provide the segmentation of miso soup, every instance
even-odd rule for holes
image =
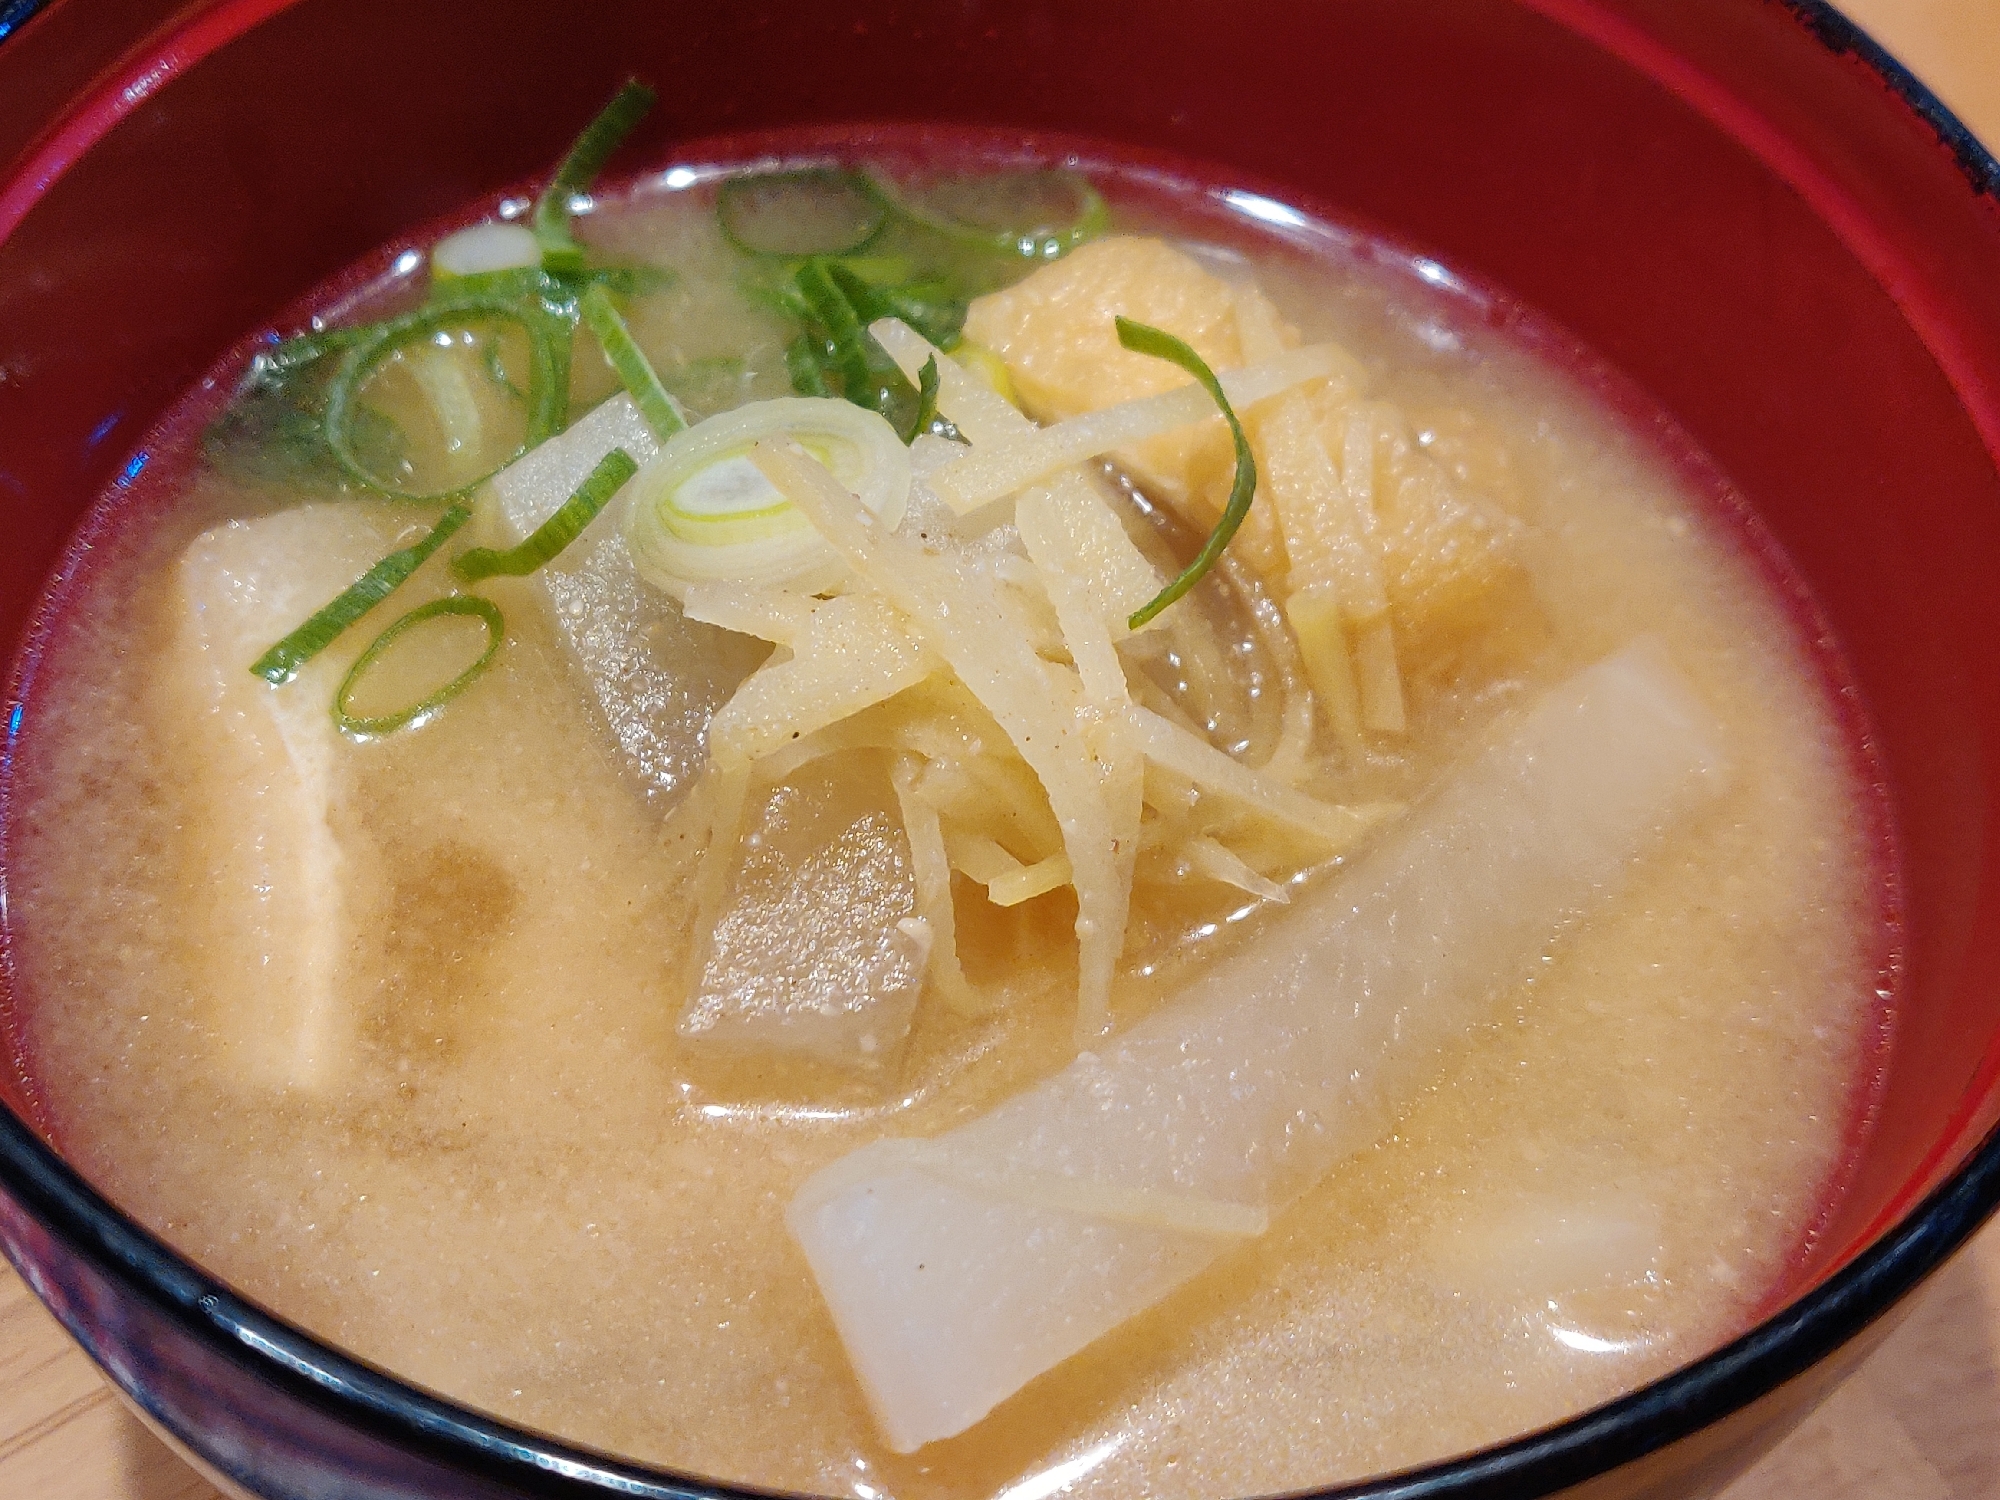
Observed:
[[[638,1461],[775,1488],[878,1497],[1040,1495],[1088,1476],[1095,1494],[1211,1497],[1319,1486],[1444,1457],[1557,1421],[1693,1360],[1747,1327],[1836,1200],[1880,1061],[1897,958],[1892,847],[1859,720],[1810,601],[1724,480],[1594,361],[1439,267],[1279,205],[1101,161],[1022,162],[984,138],[945,154],[916,135],[791,160],[682,164],[545,215],[514,199],[384,253],[233,357],[152,438],[143,472],[103,498],[77,565],[51,584],[7,794],[8,929],[34,1092],[62,1149],[119,1205],[208,1271],[326,1340],[459,1402]]]

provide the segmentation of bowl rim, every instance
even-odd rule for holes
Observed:
[[[22,27],[44,7],[48,0],[0,0],[0,42],[4,40]]]
[[[772,1493],[636,1463],[530,1431],[425,1390],[336,1348],[228,1289],[112,1205],[11,1109],[0,1102],[0,1188],[69,1251],[209,1352],[347,1427],[446,1469],[536,1494],[574,1497],[613,1494],[657,1500],[741,1500]],[[1610,1402],[1506,1442],[1411,1468],[1308,1493],[1317,1500],[1489,1500],[1559,1491],[1664,1449],[1779,1389],[1852,1340],[1943,1265],[2000,1206],[2000,1124],[1995,1125],[1954,1171],[1886,1225],[1845,1265],[1734,1340]],[[164,84],[297,0],[194,0],[114,62],[26,147],[0,182],[0,242],[76,160]],[[1827,51],[1855,58],[1934,133],[1976,195],[2000,208],[2000,161],[1925,84],[1827,0],[1780,0],[1790,17]],[[41,14],[71,0],[0,0],[0,45]],[[152,1420],[193,1452],[200,1444],[141,1390],[127,1390]],[[1564,0],[1515,0],[1576,32]],[[1989,1086],[2000,1064],[1996,1047],[1968,1083],[1969,1097]],[[101,1368],[107,1363],[88,1332],[63,1320]],[[57,1303],[27,1266],[16,1266],[45,1302]],[[223,1468],[223,1477],[248,1488],[255,1476]]]

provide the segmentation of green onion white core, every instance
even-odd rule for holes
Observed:
[[[721,583],[822,592],[840,584],[847,567],[802,514],[749,460],[749,449],[767,438],[788,441],[818,461],[889,531],[901,523],[912,477],[908,453],[892,426],[877,413],[830,398],[787,398],[753,404],[709,419],[672,437],[633,481],[625,531],[640,574],[680,601],[692,584]]]
[[[541,248],[532,230],[522,223],[483,223],[459,231],[436,243],[431,253],[432,273],[436,279],[481,275],[512,270],[532,269],[540,264]]]

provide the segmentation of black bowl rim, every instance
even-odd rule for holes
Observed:
[[[108,1202],[11,1110],[0,1104],[0,1187],[69,1250],[201,1346],[341,1424],[444,1468],[541,1496],[623,1495],[646,1500],[746,1500],[773,1492],[682,1476],[572,1446],[468,1409],[338,1351],[210,1279]],[[1996,1125],[1958,1168],[1890,1229],[1829,1278],[1734,1341],[1614,1401],[1501,1445],[1349,1485],[1308,1492],[1315,1500],[1488,1500],[1551,1494],[1661,1450],[1782,1387],[1854,1338],[1945,1263],[2000,1206],[2000,1125]],[[1975,192],[2000,208],[2000,161],[1928,87],[1827,0],[1780,0],[1789,14],[1829,52],[1855,57],[1935,133]],[[0,44],[33,18],[51,0],[0,0]],[[196,1454],[200,1444],[142,1390],[127,1392],[154,1421]],[[249,1489],[256,1475],[222,1469],[222,1477]],[[95,1359],[88,1329],[69,1328]]]

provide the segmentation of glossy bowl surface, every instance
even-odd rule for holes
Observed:
[[[340,267],[424,221],[547,169],[569,128],[631,71],[666,85],[630,160],[662,160],[689,137],[892,118],[1086,137],[1205,164],[1205,176],[1364,223],[1512,296],[1576,335],[1669,411],[1742,490],[1813,589],[1856,676],[1904,850],[1905,944],[1894,1052],[1850,1188],[1756,1328],[1734,1344],[1616,1403],[1498,1449],[1337,1492],[1354,1496],[1688,1495],[1709,1491],[1788,1429],[1885,1330],[1884,1315],[2000,1203],[2000,588],[2000,168],[1926,93],[1828,8],[1776,0],[1241,0],[1229,7],[1126,0],[696,4],[606,0],[578,8],[493,0],[475,22],[447,0],[207,0],[164,26],[160,0],[57,0],[36,15],[1,1],[0,160],[18,150],[0,193],[0,636],[16,654],[3,733],[22,733],[36,598],[88,504],[141,469],[143,434],[218,354]],[[272,1498],[718,1493],[505,1427],[360,1366],[211,1282],[112,1209],[49,1148],[38,1103],[17,1072],[0,1078],[0,1237],[11,1259],[151,1421],[243,1491]],[[3,988],[0,1019],[18,1046],[14,991]]]

